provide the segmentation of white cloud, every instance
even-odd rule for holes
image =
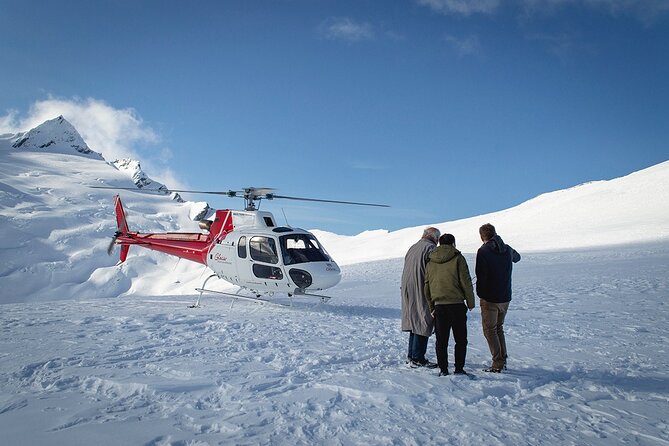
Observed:
[[[437,12],[444,14],[460,14],[466,16],[478,13],[491,14],[497,10],[500,2],[499,0],[417,0],[419,5],[427,6]]]
[[[614,16],[627,15],[631,15],[635,17],[648,25],[652,24],[661,15],[669,12],[669,1],[665,0],[522,0],[523,7],[527,15],[542,14],[554,14],[560,7],[572,5],[588,7],[594,10],[600,10],[608,13]]]
[[[609,11],[613,16],[628,14],[632,15],[648,25],[652,24],[660,15],[669,12],[669,1],[665,0],[583,0],[587,6],[598,8],[602,8]]]
[[[18,112],[14,110],[8,110],[6,116],[0,116],[0,134],[8,133],[13,134],[18,133],[17,126],[16,128],[17,116]]]
[[[346,17],[332,17],[325,20],[319,27],[319,31],[322,36],[331,40],[344,40],[354,42],[366,40],[370,40],[375,38],[375,31],[371,24],[364,22],[358,22]]]
[[[467,37],[463,38],[459,38],[451,35],[449,35],[444,38],[454,49],[457,53],[461,57],[473,55],[479,55],[481,52],[481,45],[479,39],[477,35],[471,35]]]
[[[669,0],[512,0],[504,4],[519,8],[523,11],[525,16],[542,15],[552,15],[565,6],[585,7],[597,11],[605,12],[614,16],[629,15],[635,17],[647,25],[651,25],[661,16],[669,12]],[[447,15],[458,15],[469,16],[475,14],[492,14],[497,12],[502,2],[498,0],[415,0],[419,5],[426,6],[439,13]]]
[[[62,99],[50,98],[45,100],[37,101],[31,106],[26,116],[21,118],[16,111],[10,111],[6,116],[0,117],[0,131],[9,132],[27,131],[48,120],[63,115],[78,131],[91,149],[103,153],[104,158],[110,161],[122,158],[138,158],[135,146],[139,144],[156,144],[159,140],[158,135],[149,127],[144,124],[136,112],[132,108],[116,109],[102,101],[93,98],[83,99]]]

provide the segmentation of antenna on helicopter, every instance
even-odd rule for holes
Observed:
[[[284,208],[281,208],[282,213],[286,222],[286,226],[289,227],[290,227],[290,225],[287,219],[287,218]]]

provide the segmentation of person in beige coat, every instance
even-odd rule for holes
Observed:
[[[434,322],[427,303],[424,297],[424,286],[425,270],[429,254],[435,249],[441,231],[433,227],[428,227],[424,231],[421,239],[410,247],[405,257],[404,266],[401,281],[401,330],[409,332],[409,344],[407,362],[411,367],[419,367],[424,366],[433,368],[437,365],[427,360],[425,356],[429,338],[434,330]]]
[[[467,345],[467,309],[472,310],[475,306],[475,300],[472,282],[467,263],[460,251],[455,248],[455,237],[451,234],[443,234],[439,240],[439,247],[431,252],[426,270],[425,281],[425,296],[435,320],[436,346],[436,353],[440,376],[448,375],[448,344],[451,329],[455,342],[455,369],[454,374],[467,374],[464,369]]]

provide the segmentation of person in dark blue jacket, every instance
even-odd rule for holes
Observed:
[[[487,341],[492,357],[492,365],[483,371],[498,373],[506,366],[507,351],[503,327],[505,317],[507,313],[512,294],[512,275],[513,263],[520,261],[520,255],[512,248],[504,243],[492,224],[488,223],[480,227],[479,233],[483,242],[477,253],[475,271],[477,279],[476,286],[476,292],[480,299],[481,315],[484,335]]]

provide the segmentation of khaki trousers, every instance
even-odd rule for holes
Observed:
[[[483,328],[483,332],[488,344],[492,357],[492,368],[502,369],[506,363],[507,352],[503,327],[505,317],[509,306],[509,302],[501,303],[492,303],[480,298],[481,313],[481,317]]]

